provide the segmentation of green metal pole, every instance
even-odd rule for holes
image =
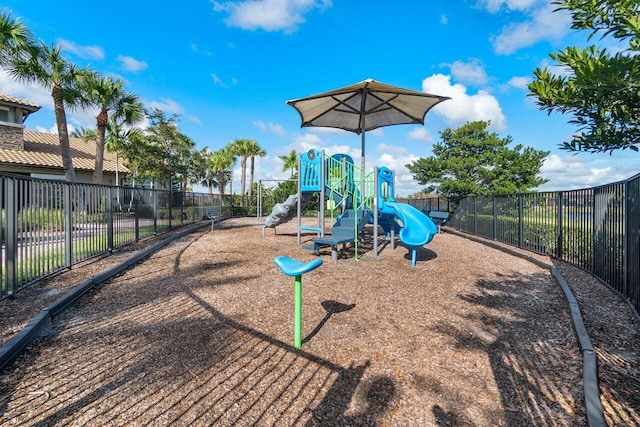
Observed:
[[[301,347],[302,343],[302,275],[296,275],[295,278],[295,286],[294,301],[295,306],[294,329],[294,346],[297,350]]]

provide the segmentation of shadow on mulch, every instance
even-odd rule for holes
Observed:
[[[41,425],[61,425],[73,421],[83,425],[111,423],[121,425],[131,422],[131,413],[139,414],[139,423],[183,424],[188,420],[190,424],[260,425],[260,420],[272,420],[276,426],[292,416],[299,422],[307,418],[307,426],[362,426],[379,425],[397,392],[395,382],[386,375],[363,379],[370,362],[343,367],[278,340],[223,314],[198,295],[198,289],[178,281],[158,288],[150,277],[118,292],[96,288],[77,304],[73,314],[68,311],[57,318],[48,334],[33,345],[22,361],[0,384],[0,396],[13,395],[12,399],[2,399],[0,410],[10,419],[17,412],[22,423]],[[328,314],[317,327],[316,333],[334,316],[356,306],[326,299],[321,304]],[[190,271],[180,268],[183,253],[201,237],[197,237],[165,264],[159,263],[158,268],[190,277]],[[104,317],[104,309],[91,301],[103,291],[113,292],[107,299],[116,301],[109,309],[109,322],[93,321]],[[57,363],[56,351],[73,354],[72,363]],[[146,293],[144,301],[155,300],[153,304],[141,304],[137,291],[157,288],[155,293]],[[355,399],[362,409],[356,414],[345,415]],[[209,319],[190,318],[190,314],[203,310],[211,315]],[[219,286],[243,279],[235,276],[221,279],[214,285]],[[21,413],[22,408],[39,408],[46,401],[48,410]],[[316,402],[313,406],[299,406],[299,401]],[[35,360],[42,360],[37,371],[32,371]],[[126,310],[131,315],[119,317],[118,312]],[[364,393],[356,394],[356,389],[363,389]],[[21,383],[25,390],[16,390]]]
[[[571,323],[568,315],[552,319],[547,313],[562,313],[565,302],[558,288],[541,287],[540,283],[545,283],[546,273],[527,275],[513,274],[504,276],[501,280],[477,280],[477,293],[457,296],[462,300],[489,309],[509,314],[510,321],[504,321],[505,317],[493,316],[486,311],[473,311],[462,314],[482,329],[482,333],[459,329],[457,325],[442,323],[437,329],[455,339],[457,347],[464,351],[482,351],[488,355],[504,408],[504,425],[527,425],[534,420],[537,425],[555,425],[563,420],[575,425],[586,425],[584,396],[580,375],[583,360],[573,351],[577,345],[576,338],[571,332]],[[461,419],[459,414],[433,407],[434,415],[445,425],[465,424],[472,421]],[[531,336],[523,336],[523,331],[531,331]],[[525,394],[515,390],[526,390]]]
[[[345,312],[355,308],[356,304],[346,304],[331,300],[326,300],[321,303],[321,305],[327,313],[324,317],[312,331],[302,341],[303,344],[310,341],[314,336],[318,334],[324,325],[329,321],[333,314]]]
[[[416,255],[416,261],[428,261],[437,258],[438,255],[433,251],[424,247],[419,247],[421,248],[417,248]],[[412,260],[411,248],[405,245],[400,245],[404,248],[408,250],[408,253],[404,255],[404,258],[410,261]]]

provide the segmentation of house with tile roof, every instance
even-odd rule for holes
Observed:
[[[0,172],[5,172],[39,178],[64,180],[64,170],[59,142],[57,134],[27,130],[24,124],[29,115],[37,112],[41,106],[4,94],[0,94]],[[73,164],[76,175],[76,182],[91,183],[94,169],[96,152],[96,145],[94,141],[86,142],[80,138],[70,137],[70,145]],[[125,165],[122,158],[117,159],[114,153],[104,152],[103,184],[116,185],[116,169],[121,182],[130,171]]]

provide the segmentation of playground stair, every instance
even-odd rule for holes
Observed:
[[[344,213],[337,218],[336,222],[332,228],[332,232],[330,236],[315,239],[313,249],[316,254],[323,247],[331,246],[332,250],[332,259],[337,261],[337,246],[341,244],[343,245],[354,241],[356,237],[363,229],[368,222],[372,212],[368,210],[361,210],[357,212],[352,209],[347,209]],[[356,223],[357,225],[357,233],[356,230]]]

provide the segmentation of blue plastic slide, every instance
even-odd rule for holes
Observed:
[[[438,231],[437,226],[425,213],[410,205],[402,203],[387,201],[380,213],[384,214],[395,215],[399,218],[403,225],[399,235],[400,241],[411,248],[412,254],[412,267],[415,267],[417,248],[421,247],[430,242]]]

